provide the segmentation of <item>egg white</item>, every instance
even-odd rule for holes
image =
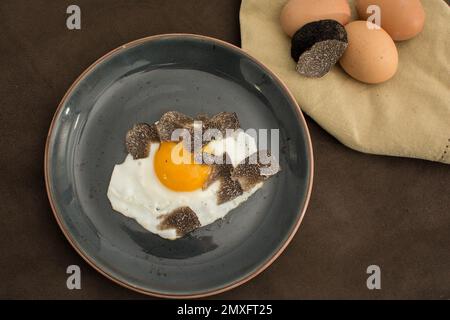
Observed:
[[[233,167],[235,167],[246,158],[253,154],[253,153],[257,152],[257,147],[255,139],[247,133],[241,130],[236,130],[232,135],[228,136],[223,139],[211,141],[206,146],[207,152],[212,154],[216,156],[220,156],[226,152]]]
[[[124,162],[115,166],[111,178],[107,194],[113,209],[126,216],[134,219],[147,230],[164,238],[173,240],[179,238],[175,229],[160,230],[158,226],[162,220],[161,217],[180,207],[189,206],[196,214],[202,227],[224,217],[230,211],[246,200],[261,187],[262,183],[232,200],[219,205],[217,203],[217,192],[221,183],[217,180],[205,190],[200,189],[189,192],[178,192],[169,189],[161,183],[154,170],[154,159],[160,143],[153,143],[150,148],[149,157],[135,160],[129,153]],[[213,152],[216,156],[230,148],[235,148],[232,157],[233,164],[237,164],[256,149],[256,144],[251,142],[245,153],[240,145],[229,140],[226,145],[228,148],[222,149],[217,142]]]

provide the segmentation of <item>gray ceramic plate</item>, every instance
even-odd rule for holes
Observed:
[[[297,104],[287,89],[274,74],[240,49],[224,42],[202,36],[175,34],[149,37],[132,42],[114,50],[98,60],[79,77],[67,92],[58,108],[51,125],[47,141],[45,160],[46,185],[51,205],[58,223],[69,241],[81,256],[97,270],[112,280],[131,289],[147,294],[164,297],[198,297],[223,292],[247,281],[265,269],[278,257],[297,231],[306,209],[312,185],[313,166],[311,142],[305,121]],[[281,149],[280,160],[282,171],[246,202],[228,214],[225,219],[199,229],[177,241],[165,240],[148,232],[135,222],[112,210],[106,193],[113,166],[123,161],[126,155],[124,144],[125,133],[135,122],[155,122],[165,111],[177,110],[192,116],[201,113],[215,114],[221,111],[237,112],[243,128],[279,128]]]

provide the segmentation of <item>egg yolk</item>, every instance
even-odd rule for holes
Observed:
[[[174,191],[192,191],[201,188],[207,180],[211,170],[209,165],[195,163],[193,154],[184,149],[181,143],[169,142],[162,142],[158,150],[155,155],[154,164],[156,174],[163,185]],[[179,160],[184,157],[185,161]]]

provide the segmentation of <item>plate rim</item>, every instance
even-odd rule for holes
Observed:
[[[44,171],[46,191],[50,206],[58,225],[65,237],[73,248],[83,259],[89,265],[101,274],[118,285],[139,293],[159,298],[186,299],[192,299],[206,297],[222,293],[233,289],[249,281],[257,276],[269,267],[284,251],[290,243],[297,232],[301,224],[309,204],[312,191],[314,171],[314,158],[311,138],[308,126],[298,103],[292,93],[283,81],[263,63],[237,46],[223,40],[208,36],[188,33],[168,33],[149,36],[137,39],[122,45],[108,52],[96,60],[80,74],[70,86],[65,93],[53,115],[47,135],[45,146],[44,163]],[[50,190],[49,173],[49,147],[57,117],[60,113],[64,105],[74,89],[87,74],[99,64],[111,56],[121,51],[141,44],[147,42],[157,40],[164,38],[180,38],[180,37],[204,40],[224,46],[245,56],[254,62],[275,80],[287,94],[294,104],[296,112],[299,118],[299,123],[303,125],[306,137],[306,143],[309,150],[307,154],[309,162],[309,169],[310,171],[305,201],[294,227],[289,235],[276,252],[264,263],[257,267],[257,269],[243,277],[216,289],[190,294],[171,294],[154,291],[139,287],[122,280],[107,272],[97,265],[97,262],[80,248],[76,243],[71,234],[65,227],[62,221],[62,218],[56,208],[52,194]]]

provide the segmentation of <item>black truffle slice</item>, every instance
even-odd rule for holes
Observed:
[[[232,180],[229,176],[221,179],[220,183],[220,187],[217,194],[217,204],[221,204],[229,201],[243,194],[243,191],[241,186],[239,182]]]
[[[211,171],[208,177],[203,186],[203,191],[216,181],[222,178],[230,177],[233,167],[230,163],[231,161],[226,162],[227,158],[229,159],[228,154],[225,153],[220,160],[222,160],[221,164],[215,163],[217,157],[207,153],[203,153],[203,157],[204,163],[208,163],[211,167]]]
[[[188,233],[200,227],[201,225],[199,221],[197,216],[193,210],[188,207],[181,207],[176,209],[170,213],[162,217],[163,220],[160,223],[158,227],[161,230],[171,229],[175,229],[178,236],[183,236]]]
[[[228,162],[223,162],[223,164],[212,164],[212,170],[208,178],[203,187],[204,190],[217,180],[221,181],[219,187],[217,194],[217,204],[221,204],[231,200],[244,193],[238,181],[231,180],[231,173],[234,167]],[[229,157],[225,153],[224,158]]]
[[[208,115],[209,114],[203,113],[198,114],[195,118],[195,120],[204,122],[206,124],[209,120],[210,119]]]
[[[211,166],[211,171],[209,175],[207,180],[205,182],[202,187],[203,190],[207,189],[209,186],[219,179],[224,176],[225,165],[219,165],[215,164]]]
[[[280,167],[278,162],[276,158],[269,154],[267,150],[263,150],[249,156],[245,160],[240,163],[232,170],[231,175],[231,179],[238,182],[243,190],[243,191],[247,191],[253,188],[257,184],[264,181],[271,176],[275,175],[276,173],[280,171]]]
[[[240,125],[239,120],[235,112],[220,112],[212,117],[207,123],[207,128],[210,129],[217,129],[225,136],[226,131],[224,130],[228,129],[232,129],[235,130],[240,128]]]
[[[175,129],[191,129],[193,126],[193,119],[188,116],[176,111],[170,111],[163,114],[159,121],[155,124],[161,141],[171,141],[172,134]]]
[[[134,125],[132,129],[127,132],[125,142],[127,151],[132,155],[134,159],[146,158],[148,156],[150,149],[150,143],[160,142],[159,138],[158,133],[154,124],[150,125],[143,123],[139,123]]]
[[[291,56],[297,64],[296,68],[299,73],[308,77],[323,77],[340,58],[348,46],[347,34],[344,27],[335,20],[321,20],[306,24],[295,33],[292,39]]]

